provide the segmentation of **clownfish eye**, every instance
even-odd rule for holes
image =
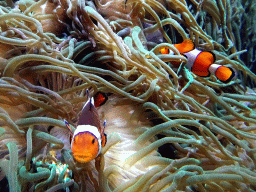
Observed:
[[[95,138],[92,140],[92,144],[96,143],[95,142]]]

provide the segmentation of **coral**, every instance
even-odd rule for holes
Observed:
[[[256,76],[253,72],[255,57],[255,9],[251,4],[255,1],[195,0],[100,0],[91,1],[81,0],[25,0],[0,2],[0,148],[1,186],[7,179],[9,191],[209,191],[236,191],[255,190],[255,165],[256,161],[255,146],[256,105],[255,88]],[[79,112],[87,99],[86,92],[87,88],[91,97],[99,91],[109,94],[109,100],[98,109],[102,122],[106,119],[107,144],[102,150],[99,159],[85,164],[80,164],[73,159],[70,149],[69,132],[63,120],[67,120],[74,132]],[[197,76],[184,67],[187,61],[173,45],[187,39],[191,39],[197,48],[204,51],[211,51],[216,57],[215,63],[233,68],[237,73],[237,77],[229,83],[222,83],[213,75],[206,77]],[[159,54],[163,47],[172,50],[173,54]],[[178,61],[182,64],[178,68],[171,64]]]

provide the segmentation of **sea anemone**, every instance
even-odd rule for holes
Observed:
[[[0,191],[90,191],[235,191],[256,190],[255,155],[256,100],[255,89],[256,76],[253,72],[255,60],[255,19],[256,11],[253,7],[254,1],[194,0],[114,0],[110,1],[62,0],[9,0],[0,2],[0,134],[1,139],[0,164]],[[101,120],[106,122],[107,143],[97,159],[85,164],[75,161],[70,150],[70,133],[63,120],[67,120],[74,132],[80,110],[87,99],[87,89],[91,97],[100,91],[108,95],[108,101],[98,109]],[[212,52],[216,57],[214,63],[232,68],[236,73],[236,78],[227,83],[220,82],[214,75],[206,77],[197,76],[186,68],[187,58],[182,55],[174,45],[188,39],[192,40],[196,48],[205,51]],[[173,54],[158,54],[162,47],[172,50]],[[181,63],[178,68],[173,65],[174,61]]]

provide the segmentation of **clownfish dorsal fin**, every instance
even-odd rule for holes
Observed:
[[[87,101],[84,105],[82,109],[83,110],[88,104],[90,106],[89,110],[91,111],[92,109],[92,104],[94,107],[94,101],[93,97],[90,98],[89,92],[88,88],[86,91],[86,95],[88,100]]]
[[[195,48],[194,44],[191,39],[186,39],[181,43],[173,45],[178,49],[178,51],[181,53],[185,53],[190,51],[194,49]]]
[[[90,98],[89,103],[90,101],[90,112],[92,110],[92,106],[94,106],[94,98],[92,98],[94,97]]]
[[[94,98],[92,97],[93,98],[89,98],[88,100],[84,105],[82,109],[82,112],[89,104],[89,110],[91,111],[92,110],[92,106],[94,106]]]
[[[100,120],[98,115],[97,110],[94,104],[94,98],[92,97],[91,99],[90,97],[84,105],[81,111],[78,116],[79,117],[78,120],[77,126],[80,125],[92,125],[99,128],[101,127],[100,124]]]

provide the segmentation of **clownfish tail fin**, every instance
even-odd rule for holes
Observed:
[[[216,55],[211,51],[206,51],[211,54],[212,54],[213,60],[213,64],[216,60]]]
[[[228,79],[227,77],[227,79],[223,81],[221,80],[223,83],[228,83],[233,80],[236,75],[236,74],[235,70],[229,67],[225,67],[228,68],[230,71],[231,75],[230,75]]]
[[[228,67],[232,72],[231,79],[231,80],[235,78],[233,77],[236,77],[237,73],[238,72],[233,69],[234,68]]]
[[[236,73],[232,68],[216,64],[212,64],[209,68],[209,72],[212,74],[214,74],[217,78],[219,80],[224,83],[227,83],[231,81],[236,75]]]

